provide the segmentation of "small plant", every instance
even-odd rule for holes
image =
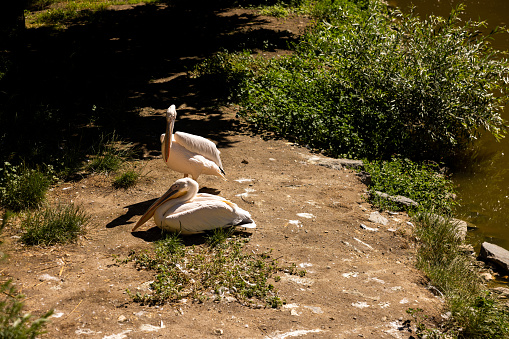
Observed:
[[[33,169],[29,169],[22,165],[15,166],[8,162],[4,162],[3,166],[0,170],[0,203],[6,208],[15,211],[20,211],[25,209],[38,207],[44,200],[48,189],[51,183],[50,175]]]
[[[243,246],[248,240],[235,235],[231,229],[221,229],[206,235],[206,243],[200,246],[185,246],[178,234],[167,234],[162,240],[158,241],[153,254],[141,254],[131,253],[129,257],[138,267],[157,271],[154,281],[151,285],[152,293],[146,294],[128,292],[135,301],[151,304],[160,304],[170,301],[175,301],[185,297],[190,297],[200,302],[210,299],[219,300],[226,297],[232,297],[241,302],[249,305],[259,300],[266,303],[270,307],[278,307],[283,304],[273,285],[268,283],[268,278],[279,269],[276,261],[272,260],[265,254],[247,254],[243,252]]]
[[[85,213],[81,207],[70,204],[66,205],[62,204],[55,207],[46,207],[28,214],[22,221],[22,227],[24,231],[20,241],[28,245],[53,245],[59,243],[67,243],[76,241],[79,235],[84,232],[84,228],[90,217]]]
[[[94,148],[95,154],[87,166],[87,170],[98,172],[106,172],[104,173],[113,172],[119,170],[125,158],[131,156],[130,145],[124,145],[115,133],[111,135],[102,135],[99,140],[98,144]]]
[[[228,228],[221,228],[215,229],[211,231],[205,236],[207,244],[212,248],[213,248],[221,244],[225,243],[228,238],[232,237],[235,231],[236,230],[232,227]]]
[[[35,338],[45,333],[44,328],[50,317],[53,313],[52,309],[39,318],[32,320],[33,316],[29,313],[22,315],[23,301],[23,295],[18,294],[10,279],[0,284],[0,338],[14,338],[18,339],[31,338]]]
[[[401,204],[388,200],[374,193],[376,191],[382,192],[392,196],[404,196],[418,202],[420,209],[429,210],[434,210],[438,213],[443,214],[450,214],[454,205],[453,194],[454,193],[452,181],[440,172],[440,168],[435,163],[419,164],[407,159],[402,159],[394,158],[390,161],[365,161],[364,164],[365,169],[371,176],[372,185],[370,186],[371,198],[372,203],[382,209],[393,210],[399,210],[403,208]],[[407,210],[413,208],[405,207]]]
[[[141,175],[139,172],[132,169],[131,169],[122,173],[114,178],[113,182],[113,186],[118,189],[122,188],[123,189],[127,189],[135,186],[138,182]]]

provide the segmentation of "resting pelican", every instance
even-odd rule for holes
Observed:
[[[153,216],[157,226],[168,231],[179,232],[183,234],[194,234],[218,228],[234,227],[237,226],[255,229],[256,225],[248,212],[240,208],[234,203],[219,196],[203,193],[198,193],[199,186],[197,182],[190,178],[183,178],[176,181],[165,194],[153,203],[132,229],[134,231],[146,222]]]
[[[195,181],[201,174],[214,175],[221,177],[225,179],[224,172],[220,157],[220,153],[213,142],[205,138],[191,134],[180,132],[173,133],[174,124],[177,114],[175,105],[171,105],[168,109],[166,116],[167,123],[166,128],[166,133],[161,134],[162,151],[163,157],[166,164],[169,168],[178,172],[184,173],[184,178],[190,174]]]

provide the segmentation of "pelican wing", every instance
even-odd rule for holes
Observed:
[[[200,136],[195,135],[183,132],[174,132],[174,140],[185,148],[190,151],[201,155],[211,161],[217,164],[222,171],[223,169],[222,163],[220,157],[220,152],[212,141],[209,140]]]
[[[239,208],[234,204],[224,199],[201,199],[199,198],[181,205],[174,209],[168,210],[161,221],[160,227],[173,231],[177,231],[186,234],[201,233],[208,230],[233,226],[237,226],[253,228],[256,227],[248,212]]]

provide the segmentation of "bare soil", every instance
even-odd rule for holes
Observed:
[[[88,175],[77,181],[62,183],[52,187],[48,201],[72,201],[83,205],[92,218],[85,235],[75,244],[45,248],[23,246],[17,240],[15,229],[5,230],[3,250],[10,256],[2,265],[1,274],[11,277],[26,298],[26,311],[39,315],[50,309],[56,310],[47,328],[47,338],[211,338],[215,337],[234,338],[410,338],[415,335],[415,324],[406,311],[410,308],[420,308],[432,319],[440,318],[441,302],[428,290],[425,278],[414,267],[416,249],[411,239],[412,226],[407,215],[381,213],[389,222],[385,225],[368,220],[375,210],[366,200],[366,187],[352,170],[327,168],[313,163],[314,154],[307,149],[287,141],[264,137],[249,132],[237,117],[234,105],[209,110],[213,100],[182,84],[186,75],[185,62],[180,62],[165,76],[152,79],[152,86],[165,86],[151,93],[154,97],[137,105],[138,115],[149,122],[139,125],[140,144],[145,150],[144,158],[135,164],[144,167],[145,176],[135,188],[126,191],[114,189],[111,184],[112,177],[102,174]],[[173,172],[164,165],[159,150],[159,134],[164,132],[164,112],[171,103],[177,104],[179,116],[174,128],[208,137],[219,145],[228,181],[205,175],[198,179],[200,186],[231,200],[250,212],[258,227],[250,233],[249,251],[260,252],[270,250],[280,263],[294,263],[308,273],[303,277],[284,275],[280,281],[274,283],[286,305],[278,309],[246,307],[237,302],[211,301],[199,303],[188,300],[158,307],[144,306],[133,302],[125,291],[143,289],[153,278],[152,273],[135,269],[132,264],[117,264],[115,256],[124,257],[132,250],[151,250],[154,241],[160,238],[160,231],[151,220],[137,232],[131,233],[131,228],[154,199],[160,196],[181,174]],[[269,36],[283,33],[288,40],[302,32],[307,22],[306,18],[277,19],[259,16],[251,10],[229,9],[215,14],[215,18],[242,19],[242,24],[224,34],[249,33],[258,30]],[[283,49],[274,48],[273,54],[289,53]],[[179,61],[191,59],[192,54],[179,56]],[[186,238],[189,243],[199,241],[199,236]],[[132,92],[150,92],[151,86]]]

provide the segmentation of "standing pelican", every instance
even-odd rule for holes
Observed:
[[[214,175],[221,177],[225,179],[224,172],[220,157],[220,153],[215,144],[206,138],[182,132],[177,132],[173,134],[174,125],[177,114],[175,105],[171,105],[168,109],[166,116],[167,123],[166,128],[166,133],[161,135],[162,151],[163,157],[166,164],[170,169],[183,173],[186,178],[190,174],[195,181],[201,174]]]
[[[248,212],[240,208],[234,203],[219,196],[203,193],[198,193],[199,186],[197,182],[190,178],[183,178],[176,181],[165,194],[153,203],[132,229],[134,231],[146,222],[153,216],[157,226],[168,231],[179,232],[183,234],[194,234],[218,228],[234,227],[237,226],[255,229],[256,225]]]

